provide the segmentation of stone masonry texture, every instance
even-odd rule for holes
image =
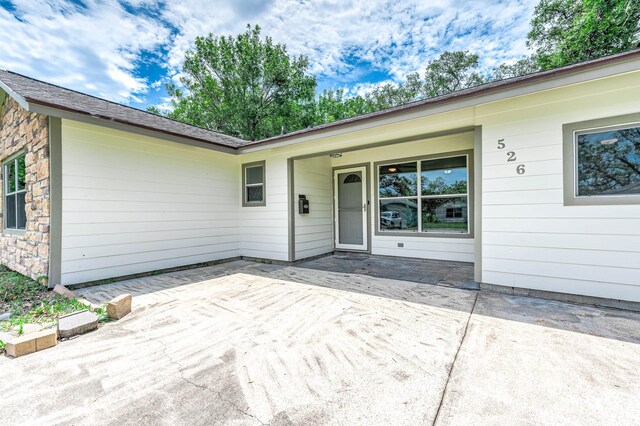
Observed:
[[[26,175],[26,231],[22,233],[10,233],[4,230],[4,218],[0,208],[0,216],[3,231],[0,237],[0,263],[16,271],[35,279],[48,275],[49,263],[50,188],[49,167],[48,119],[45,115],[28,112],[8,96],[0,107],[0,160],[3,161],[18,151],[25,151]],[[0,205],[4,205],[4,177],[0,177],[1,196]]]

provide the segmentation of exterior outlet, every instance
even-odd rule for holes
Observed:
[[[404,247],[404,243],[397,243],[397,246],[400,248]]]

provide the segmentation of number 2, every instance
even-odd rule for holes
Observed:
[[[510,162],[516,161],[516,156],[515,152],[511,151],[507,153],[507,157],[508,157],[507,161]]]
[[[498,149],[504,149],[506,145],[505,146],[504,139],[499,139],[498,142]]]

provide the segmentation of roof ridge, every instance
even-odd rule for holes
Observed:
[[[226,137],[235,139],[243,143],[251,142],[244,139],[221,132],[188,123],[165,116],[157,114],[141,109],[102,98],[98,96],[82,92],[78,90],[72,89],[56,84],[48,82],[29,76],[5,69],[4,70],[0,69],[1,71],[34,81],[43,84],[79,94],[85,96],[115,105],[121,107],[127,108],[132,110],[175,122],[187,126],[224,136]],[[37,102],[37,100],[33,99]]]

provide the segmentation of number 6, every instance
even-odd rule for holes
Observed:
[[[525,174],[525,165],[523,164],[521,164],[517,166],[516,170],[519,175],[521,175]]]

